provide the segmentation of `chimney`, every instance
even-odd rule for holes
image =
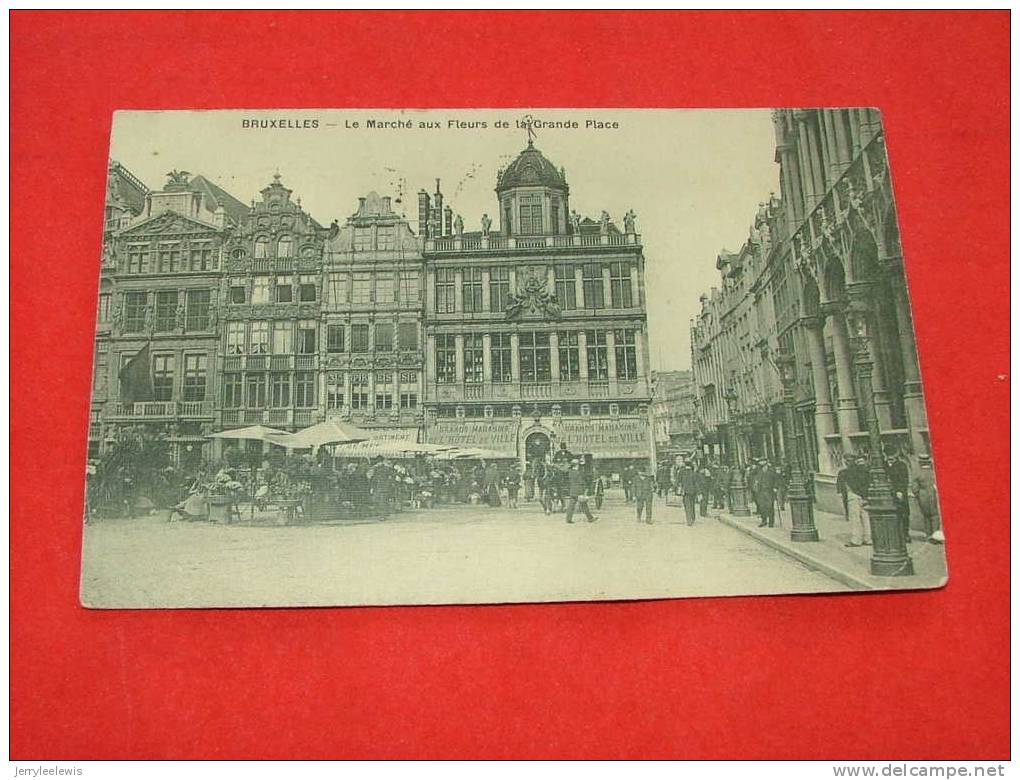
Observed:
[[[418,194],[418,228],[420,237],[429,238],[429,227],[431,207],[430,198],[429,194],[422,188]]]
[[[226,224],[226,211],[221,203],[214,211],[213,222],[214,225],[219,228],[224,228]]]
[[[443,235],[446,236],[451,235],[453,231],[452,227],[453,223],[453,214],[452,209],[448,204],[443,211]]]
[[[391,196],[383,196],[382,199],[382,209],[384,214],[392,213],[391,202]]]

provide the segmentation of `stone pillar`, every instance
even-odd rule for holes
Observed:
[[[458,384],[464,383],[465,372],[464,349],[464,336],[458,333],[455,337],[456,363],[456,380]]]
[[[606,336],[607,361],[608,371],[608,377],[610,381],[615,381],[617,377],[617,371],[615,349],[615,331],[612,329],[606,329]]]
[[[835,129],[837,156],[842,170],[849,166],[852,156],[851,141],[847,132],[846,113],[843,109],[832,111],[832,119]]]
[[[550,367],[551,379],[555,382],[559,381],[560,377],[558,346],[558,332],[550,332]]]
[[[579,330],[578,335],[579,373],[580,382],[588,382],[588,366],[587,357],[586,334],[585,330]]]
[[[483,380],[486,384],[490,384],[492,380],[491,347],[491,334],[485,333],[483,336]]]
[[[511,340],[511,365],[512,381],[516,383],[520,383],[520,365],[519,342],[519,335],[516,333],[512,333],[510,338]]]
[[[841,168],[838,147],[834,122],[833,112],[827,109],[819,111],[821,116],[827,150],[828,164],[827,170],[830,188],[839,178],[841,173]]]
[[[857,156],[860,152],[863,146],[861,138],[859,119],[857,109],[847,109],[848,122],[850,127],[851,153],[851,159]]]
[[[880,431],[892,429],[892,415],[889,395],[886,382],[884,360],[881,354],[879,333],[877,325],[877,318],[873,317],[871,327],[875,328],[874,337],[869,340],[869,354],[873,363],[872,378],[872,386],[874,410],[878,418]]]
[[[583,274],[581,265],[574,266],[575,300],[578,308],[584,308],[585,305],[583,291]]]
[[[820,136],[810,124],[810,113],[804,122],[808,143],[808,155],[810,159],[815,192],[817,203],[822,200],[826,191],[826,186],[824,172],[824,164],[820,146]]]
[[[483,268],[482,273],[482,311],[487,312],[491,310],[490,285],[490,272],[489,268]]]
[[[343,375],[344,396],[343,403],[341,407],[341,411],[349,411],[351,407],[352,381],[352,371],[345,371]]]
[[[814,412],[817,450],[820,472],[830,474],[834,472],[827,444],[826,436],[835,432],[835,421],[827,369],[823,334],[824,320],[820,317],[802,319],[810,359],[812,376],[815,393],[815,408]]]
[[[844,453],[849,453],[853,451],[849,434],[859,432],[860,425],[857,402],[853,382],[853,370],[848,332],[841,304],[830,305],[827,314],[831,314],[831,323],[838,391],[837,410]]]
[[[642,293],[639,282],[638,266],[636,262],[630,265],[630,276],[632,296],[632,307],[637,308],[641,307],[641,293]]]
[[[799,140],[797,148],[805,196],[805,216],[812,211],[820,196],[816,184],[816,180],[812,168],[812,159],[806,123],[801,117],[797,121]]]
[[[903,368],[903,397],[905,414],[915,454],[925,453],[927,444],[921,432],[928,429],[928,425],[920,375],[915,339],[905,277],[903,271],[901,258],[896,258],[889,261],[896,270],[889,281],[895,306],[896,325]]]
[[[645,369],[644,363],[646,334],[642,328],[635,331],[635,354],[636,376],[640,379],[645,379],[647,375]]]
[[[425,383],[435,383],[437,366],[436,359],[436,342],[434,334],[430,333],[426,335],[425,374]]]
[[[463,274],[462,270],[458,269],[455,272],[455,311],[459,313],[464,311],[463,292]]]
[[[601,268],[603,287],[604,308],[611,308],[613,304],[611,294],[611,279],[609,265],[602,265]]]

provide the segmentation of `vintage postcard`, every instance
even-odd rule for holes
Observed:
[[[881,114],[872,108],[760,110],[426,110],[124,111],[114,116],[108,172],[89,433],[81,599],[90,608],[136,608],[495,603],[932,588],[947,582],[943,530]]]

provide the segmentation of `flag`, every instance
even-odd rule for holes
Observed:
[[[120,398],[122,403],[133,403],[137,401],[151,401],[154,397],[154,393],[151,372],[151,360],[149,343],[135,354],[121,370],[119,374],[120,386]]]

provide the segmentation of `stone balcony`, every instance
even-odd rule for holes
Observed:
[[[609,234],[586,234],[531,236],[504,236],[496,234],[468,237],[448,236],[425,239],[425,253],[469,252],[490,251],[496,252],[548,250],[598,247],[641,246],[641,234],[607,233]]]
[[[445,384],[431,383],[426,386],[426,402],[452,403],[477,401],[502,402],[552,401],[575,402],[599,401],[611,399],[628,400],[648,400],[650,394],[647,383],[643,379],[633,380],[612,379],[604,381],[571,381],[484,383],[455,383]]]
[[[295,409],[291,408],[265,409],[224,409],[221,413],[221,420],[224,428],[254,425],[263,425],[279,428],[300,428],[307,427],[321,421],[321,415],[318,408]]]
[[[211,400],[203,401],[146,401],[130,403],[117,403],[112,406],[110,413],[111,418],[122,422],[182,419],[211,419],[213,415],[213,406]]]

